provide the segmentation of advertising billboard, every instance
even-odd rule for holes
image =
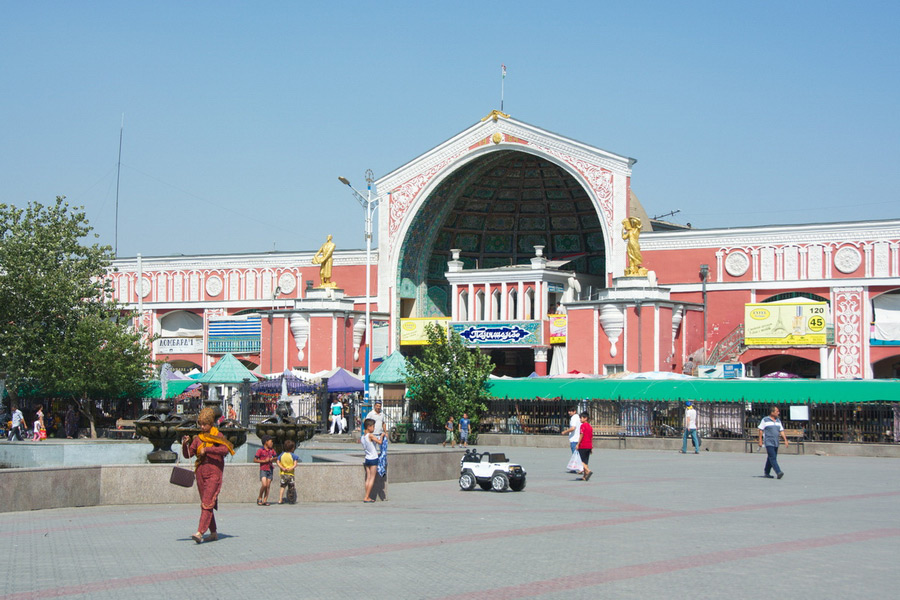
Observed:
[[[477,344],[483,346],[508,347],[541,345],[542,335],[542,321],[508,321],[506,322],[454,322],[451,326],[469,344]]]
[[[779,303],[745,304],[744,333],[744,344],[748,346],[804,346],[825,345],[827,341],[827,331],[829,312],[827,303],[823,302],[813,303]]]
[[[446,330],[449,325],[450,318],[404,318],[400,320],[400,345],[427,345],[428,341],[425,329],[428,323],[433,323],[438,325]]]
[[[563,314],[548,314],[549,326],[549,344],[565,344],[567,339],[567,315]]]

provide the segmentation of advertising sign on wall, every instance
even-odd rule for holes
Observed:
[[[549,324],[549,344],[562,344],[566,343],[567,335],[567,315],[563,314],[548,314]]]
[[[469,343],[484,346],[533,346],[542,344],[542,321],[509,321],[507,322],[456,322],[451,324],[452,328],[458,333]]]
[[[203,353],[203,341],[202,337],[170,337],[157,339],[157,354],[180,354]]]
[[[388,353],[390,332],[389,321],[385,320],[373,320],[371,324],[372,331],[371,360],[378,360],[387,357]]]
[[[825,345],[827,338],[826,326],[829,315],[827,302],[817,302],[813,303],[782,303],[746,304],[744,322],[745,346],[784,346],[807,345]]]
[[[442,327],[446,330],[449,325],[450,318],[405,318],[400,320],[400,345],[427,345],[428,341],[425,329],[427,324],[432,323],[436,324]]]

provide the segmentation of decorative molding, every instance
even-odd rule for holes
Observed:
[[[300,313],[293,313],[290,317],[290,328],[293,335],[296,347],[298,351],[298,360],[304,361],[304,349],[308,341],[310,330],[309,319],[307,315]]]
[[[610,356],[616,357],[618,352],[616,345],[624,329],[625,319],[624,306],[617,304],[605,304],[600,308],[599,319],[600,323],[610,343]]]
[[[206,278],[205,289],[208,296],[215,297],[221,294],[223,290],[223,280],[217,275],[211,275]]]
[[[851,246],[843,246],[834,253],[834,265],[839,271],[845,274],[850,274],[855,272],[860,266],[862,261],[862,257],[859,251],[855,248]]]
[[[741,250],[732,250],[727,256],[725,260],[725,269],[730,276],[737,277],[741,277],[746,273],[750,266],[750,261],[746,253]]]
[[[294,274],[287,272],[283,272],[278,279],[278,287],[280,287],[283,294],[291,294],[295,289],[297,280]]]
[[[865,321],[863,317],[863,287],[852,287],[850,288],[834,288],[834,308],[836,352],[836,378],[841,379],[848,379],[859,378],[863,377],[863,353],[864,329]]]
[[[353,323],[352,335],[354,355],[354,360],[358,362],[360,354],[360,347],[362,343],[365,331],[365,319],[363,315],[358,315],[353,318],[354,325]]]

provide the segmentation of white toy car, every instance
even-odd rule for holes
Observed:
[[[460,488],[464,491],[472,491],[478,484],[484,491],[491,490],[502,492],[509,490],[522,491],[526,484],[526,473],[521,465],[510,463],[503,453],[478,453],[476,449],[468,449],[461,460],[461,472],[459,480]]]

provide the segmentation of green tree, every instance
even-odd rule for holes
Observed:
[[[474,427],[487,408],[486,403],[488,396],[485,385],[493,367],[490,358],[478,349],[467,348],[462,337],[451,329],[448,336],[440,326],[431,323],[426,326],[428,345],[424,347],[422,356],[411,358],[408,365],[406,383],[409,395],[413,401],[430,413],[435,425],[445,423],[451,415],[457,422],[463,413],[468,413]]]
[[[26,385],[39,388],[43,394],[72,399],[90,422],[93,436],[97,417],[96,400],[127,395],[139,397],[151,364],[149,349],[132,326],[131,315],[115,302],[107,274],[113,257],[111,248],[95,243],[89,246],[81,243],[92,231],[83,208],[69,206],[61,196],[51,206],[31,202],[24,209],[0,203],[0,369],[6,376],[8,390],[14,400],[18,389]]]

